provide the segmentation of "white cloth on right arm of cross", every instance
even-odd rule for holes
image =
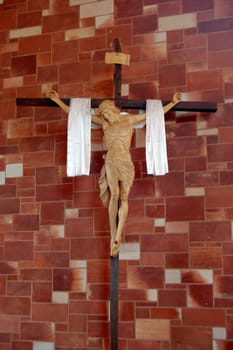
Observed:
[[[166,136],[165,127],[164,112],[161,100],[152,100],[148,99],[146,102],[146,157],[147,173],[154,175],[165,175],[168,171],[167,147],[166,146]]]

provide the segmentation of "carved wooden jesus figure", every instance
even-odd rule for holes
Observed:
[[[107,153],[104,158],[105,163],[101,171],[99,182],[101,199],[106,207],[108,203],[109,225],[110,225],[111,243],[111,256],[115,257],[119,253],[123,230],[128,212],[128,197],[134,178],[134,166],[131,158],[130,147],[134,125],[146,120],[146,114],[133,114],[121,115],[113,100],[103,100],[92,117],[92,122],[98,125],[102,126],[107,149]],[[69,106],[64,103],[59,97],[58,92],[51,91],[48,96],[66,112],[69,113]],[[164,113],[168,112],[171,108],[181,101],[181,93],[176,93],[173,97],[172,101],[163,107]],[[110,197],[108,201],[108,191],[110,191]]]

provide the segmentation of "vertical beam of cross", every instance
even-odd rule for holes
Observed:
[[[115,63],[114,68],[114,95],[115,99],[120,98],[121,96],[121,64]],[[114,39],[114,51],[117,52],[121,52],[121,49],[120,44],[118,38]]]
[[[110,276],[110,320],[111,328],[110,326],[111,332],[111,350],[118,350],[118,291],[119,269],[119,254],[115,257],[111,257]],[[122,97],[121,96],[121,64],[115,63],[114,68],[114,95],[115,99]],[[115,38],[114,43],[114,52],[120,52],[121,50],[119,40]]]

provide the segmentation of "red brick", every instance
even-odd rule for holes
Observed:
[[[34,258],[36,267],[44,268],[55,267],[68,267],[69,265],[69,260],[68,253],[64,252],[45,252],[43,253],[36,253]]]
[[[192,271],[186,271],[182,272],[182,283],[196,283],[194,284],[203,283],[207,283],[207,282],[203,276],[197,271],[193,270],[195,271],[190,270]]]
[[[122,321],[133,321],[135,317],[135,312],[134,303],[132,302],[127,302],[121,301],[119,304],[119,320]]]
[[[129,17],[141,15],[143,10],[141,1],[137,0],[129,0],[127,3],[127,4],[123,2],[118,0],[116,3],[117,16],[120,17]]]
[[[130,198],[151,197],[155,196],[154,195],[154,179],[149,178],[149,179],[144,180],[140,179],[136,179],[134,182],[130,192]]]
[[[200,247],[202,248],[191,247],[190,250],[190,267],[193,268],[221,268],[222,266],[222,254],[221,256],[222,249],[219,247]]]
[[[230,18],[225,18],[215,19],[207,21],[203,21],[198,23],[198,31],[201,33],[213,32],[230,30],[233,29],[233,22],[232,18],[228,17]]]
[[[85,348],[87,342],[87,338],[86,334],[81,333],[63,332],[57,332],[56,335],[56,344],[62,348],[65,347],[68,349],[69,346],[69,348],[76,347],[84,349],[84,346]]]
[[[19,199],[17,198],[13,199],[9,198],[5,199],[0,199],[0,213],[1,215],[8,214],[15,214],[19,213]]]
[[[222,75],[220,70],[212,70],[214,71],[208,70],[210,71],[193,72],[189,72],[188,75],[188,88],[190,91],[195,90],[204,90],[212,88],[212,89],[221,87],[223,83],[222,79]]]
[[[204,198],[202,197],[177,197],[175,198],[168,198],[167,201],[166,219],[169,221],[174,221],[199,220],[203,220],[204,218]]]
[[[31,305],[30,298],[28,297],[0,297],[0,308],[1,314],[15,315],[26,316],[30,314],[31,309]]]
[[[14,10],[9,10],[5,9],[4,11],[1,11],[0,16],[0,30],[2,30],[6,31],[7,29],[11,29],[16,27],[17,21],[17,12]]]
[[[232,331],[233,325],[233,316],[231,315],[230,314],[227,318],[227,338],[228,338],[232,339],[233,337],[233,329]]]
[[[188,304],[192,307],[213,307],[213,289],[212,285],[194,285],[196,284],[192,285],[190,285],[192,284],[188,285],[188,300],[189,300]]]
[[[30,340],[49,341],[53,341],[53,331],[51,323],[41,322],[23,322],[21,331],[22,333],[22,338],[25,340]]]
[[[101,232],[105,231],[109,233],[109,221],[108,210],[105,208],[96,208],[94,212],[94,231],[103,231]]]
[[[160,86],[161,88],[166,87],[182,86],[185,85],[186,78],[185,75],[185,65],[183,64],[173,64],[171,65],[164,65],[160,67],[159,76]]]
[[[160,3],[158,4],[158,8],[159,16],[161,17],[166,16],[170,16],[175,15],[181,13],[181,3],[174,2],[168,3],[164,2],[166,3]]]
[[[98,261],[92,260],[94,261],[89,260],[87,266],[87,279],[89,283],[109,283],[109,278],[110,270],[109,261],[105,260],[101,261],[100,260]]]
[[[36,55],[27,55],[29,56],[13,57],[12,60],[12,75],[14,76],[18,76],[30,74],[36,74]]]
[[[12,242],[6,242],[5,245],[5,259],[8,260],[16,260],[14,261],[22,260],[26,261],[29,260],[33,260],[33,242],[27,241],[14,241]]]
[[[16,273],[14,272],[16,272],[14,267],[9,264],[5,262],[1,262],[0,265],[0,271],[2,275],[6,275],[4,274],[11,275]]]
[[[18,88],[18,95],[19,99],[20,97],[24,98],[26,95],[29,98],[34,98],[36,96],[40,96],[41,94],[40,87],[39,85],[35,85],[29,84],[31,85],[26,85]],[[28,135],[28,134],[24,136],[30,136],[33,134],[31,133],[31,134]]]
[[[231,241],[230,242],[226,242],[224,243],[223,241],[223,255],[233,255],[233,242]]]
[[[55,224],[63,224],[64,222],[64,203],[42,203],[41,206],[41,214],[40,216],[41,224],[45,225],[46,224],[52,225]]]
[[[70,317],[70,328],[71,332],[83,332],[83,333],[87,331],[87,317],[89,316],[77,314],[71,314]]]
[[[155,79],[158,78],[158,70],[157,63],[153,61],[148,62],[144,61],[146,62],[132,62],[130,66],[125,73],[125,79],[129,80],[131,83],[135,84],[135,75],[144,76],[151,76],[153,75]],[[140,91],[138,91],[138,97],[142,98],[146,98],[147,97],[146,94],[148,91],[148,87],[146,91],[141,91],[140,97],[139,95]]]
[[[188,12],[197,12],[207,10],[214,9],[214,1],[212,0],[207,0],[204,2],[201,0],[182,0],[183,10],[185,13]]]
[[[79,18],[78,19],[79,13],[77,12],[69,12],[71,13],[57,14],[58,15],[44,16],[43,19],[43,31],[44,33],[51,32],[55,32],[59,27],[59,30],[64,30],[77,28],[77,25]]]
[[[162,268],[158,267],[154,267],[129,266],[128,269],[128,287],[134,289],[153,289],[160,288],[163,286],[164,280],[164,272]]]
[[[44,168],[37,168],[36,171],[36,183],[39,184],[54,184],[59,182],[59,169],[55,167],[46,167]]]
[[[71,252],[71,258],[74,259],[106,259],[109,255],[109,238],[95,238],[92,237],[88,238],[76,238],[72,239]]]
[[[108,300],[110,297],[110,288],[109,284],[99,284],[93,283],[95,284],[90,284],[89,283],[88,288],[90,292],[89,299],[94,300]]]
[[[126,234],[137,233],[144,233],[153,232],[154,230],[154,221],[152,218],[140,217],[134,218],[136,217],[128,217],[126,222],[125,225],[125,230]]]
[[[157,234],[155,235],[143,235],[141,238],[141,250],[144,252],[183,252],[187,250],[187,235],[183,234]]]
[[[38,70],[38,80],[37,78],[38,83],[42,83],[40,84],[51,82],[57,82],[58,78],[58,67],[54,65],[55,66],[47,66],[39,67]]]
[[[28,268],[26,269],[21,269],[20,272],[20,278],[25,281],[51,281],[52,275],[52,274],[51,270],[47,269],[33,268],[34,269]]]
[[[31,296],[31,285],[29,282],[17,281],[8,281],[7,286],[7,290],[9,297],[10,295],[15,296]]]
[[[220,327],[224,327],[225,325],[225,314],[224,310],[204,309],[198,308],[200,309],[183,309],[182,313],[183,315],[183,319],[184,325],[195,326],[199,326]]]
[[[142,34],[156,31],[158,28],[158,23],[157,16],[153,15],[142,16],[138,16],[133,19],[133,31],[134,35]]]
[[[128,350],[142,350],[140,349],[147,350],[152,350],[150,349],[156,350],[160,350],[160,343],[159,341],[147,340],[141,340],[135,339],[137,340],[131,339],[128,342]]]
[[[232,15],[233,14],[233,10],[231,4],[232,3],[228,0],[226,0],[222,2],[219,0],[217,0],[215,3],[215,13],[217,17],[227,17]]]
[[[216,172],[194,172],[192,173],[186,173],[185,179],[187,188],[188,186],[191,187],[191,186],[202,187],[207,186],[214,185],[218,184],[219,179],[218,177],[218,173]]]
[[[90,79],[90,64],[85,62],[78,62],[80,63],[76,63],[62,64],[60,70],[60,77],[61,83],[68,83],[78,81],[86,81]]]
[[[162,176],[156,177],[155,182],[155,191],[156,197],[176,196],[180,196],[184,194],[184,181],[183,174],[180,172],[171,172],[166,175],[167,176]]]
[[[14,185],[1,185],[0,188],[0,198],[4,198],[15,197],[16,195],[16,186]]]
[[[111,65],[107,65],[107,68],[106,65],[104,62],[94,62],[92,65],[92,72],[93,80],[97,81],[106,80],[110,80],[112,76],[112,69]]]
[[[230,222],[223,221],[221,222],[217,221],[219,222],[191,222],[190,225],[190,240],[194,242],[201,241],[229,241],[231,238],[231,227]]]
[[[58,234],[58,238],[53,239],[51,242],[51,250],[56,251],[69,251],[69,249],[70,243],[68,239],[64,238],[64,239],[59,237],[59,235]],[[56,231],[56,226],[55,228],[55,233]]]
[[[77,237],[88,236],[93,235],[93,220],[94,219],[86,217],[88,218],[82,217],[84,218],[77,218],[67,219],[65,225],[66,238],[67,237]]]
[[[35,114],[34,112],[36,122],[40,122],[44,121],[45,122],[53,120],[60,120],[61,118],[62,111],[60,108],[56,107],[52,108],[48,107],[45,106],[41,107],[38,106],[35,110]]]
[[[58,121],[50,121],[48,124],[48,133],[51,135],[55,135],[59,134],[64,135],[64,131],[66,131],[67,123],[67,121],[65,120],[60,120]],[[66,151],[66,149],[63,150]],[[63,165],[65,163],[64,161]]]
[[[34,177],[26,176],[28,177],[24,176],[26,177],[18,178],[17,179],[17,192],[18,196],[28,195],[26,194],[28,193],[32,193],[33,196],[34,194]]]
[[[42,12],[40,11],[34,11],[26,13],[28,12],[20,13],[18,16],[18,28],[23,28],[35,26],[40,26],[42,21]]]
[[[72,200],[72,185],[70,184],[61,184],[57,185],[53,185],[41,186],[43,185],[37,186],[37,191],[36,200],[39,201],[45,201],[68,200]]]
[[[202,62],[206,62],[207,58],[207,54],[206,49],[205,47],[196,47],[194,48],[188,48],[176,50],[169,50],[168,53],[168,62],[171,64],[176,64],[188,62],[198,62],[199,64]]]
[[[171,343],[173,348],[179,348],[179,350],[187,350],[190,346],[195,348],[199,350],[212,350],[212,331],[210,328],[204,327],[189,327],[183,326],[185,327],[172,327],[171,330]]]
[[[76,289],[77,291],[79,286],[81,290],[83,279],[83,273],[82,269],[75,269],[77,270],[71,269],[54,269],[53,280],[53,290],[62,291],[71,291],[75,289]]]
[[[50,282],[34,282],[33,285],[32,298],[33,302],[39,302],[37,303],[44,302],[42,303],[51,302],[52,295],[52,291],[51,290],[52,286]]]
[[[28,7],[29,10],[32,11],[42,9],[48,9],[49,7],[49,0],[29,0]]]
[[[79,43],[80,53],[88,51],[99,50],[101,50],[104,46],[105,48],[105,36],[95,36],[97,37],[93,37],[82,39],[82,37],[79,41]]]
[[[233,346],[233,341],[223,340],[215,340],[216,346],[217,344],[217,349],[231,350]]]
[[[151,311],[151,316],[152,318],[165,319],[179,319],[179,314],[178,309],[172,308],[152,308]]]
[[[169,289],[171,290],[166,289],[168,290],[159,290],[158,293],[158,305],[161,307],[182,307],[186,306],[186,291],[184,290],[175,290]]]
[[[233,256],[224,256],[223,263],[223,268],[224,274],[233,274]]]
[[[20,321],[18,316],[16,317],[9,316],[5,315],[1,315],[0,320],[0,332],[3,333],[18,333],[20,328]]]
[[[1,119],[11,119],[15,114],[15,107],[12,103],[12,100],[6,98],[0,105]],[[8,128],[9,130],[9,126],[8,124]],[[8,122],[9,124],[9,121]],[[8,135],[9,137],[9,134]]]
[[[21,55],[32,54],[50,51],[51,49],[51,35],[49,34],[43,34],[43,35],[21,38],[19,44],[19,54]]]
[[[90,208],[103,207],[103,205],[99,196],[99,192],[85,192],[85,196],[84,197],[83,193],[74,193],[74,199],[75,207],[84,208]]]
[[[232,308],[233,306],[232,298],[215,298],[215,307],[218,308]]]
[[[71,302],[70,308],[70,312],[73,314],[78,313],[82,314],[95,315],[107,315],[108,308],[107,307],[107,302],[105,301],[98,301],[94,300],[96,301],[77,301]]]
[[[232,31],[223,31],[225,32],[220,32],[212,33],[208,35],[208,47],[210,51],[225,50],[229,49],[233,47],[232,40]]]
[[[232,144],[220,144],[216,145],[209,145],[208,148],[208,157],[210,162],[220,162],[229,161],[233,161],[232,148]]]
[[[233,187],[231,186],[226,186],[222,187],[207,187],[206,190],[206,208],[211,208],[232,207],[233,205],[233,197],[232,195],[233,191]]]
[[[78,56],[78,42],[74,40],[75,41],[72,41],[56,43],[53,46],[53,50],[52,59],[54,63],[58,63],[59,62],[63,63],[67,61],[73,61],[77,60]]]
[[[67,322],[68,318],[68,305],[62,304],[52,304],[46,303],[48,304],[42,303],[34,303],[32,306],[32,321],[38,321],[59,322]]]
[[[42,166],[42,167],[54,165],[54,153],[51,151],[42,151],[36,153],[36,158],[34,153],[29,153],[29,152],[24,154],[24,166],[27,167],[38,167],[38,165]]]
[[[181,138],[176,138],[168,140],[167,147],[168,145],[168,153],[169,157],[199,157],[206,156],[206,147],[205,140],[201,137],[185,137]]]
[[[89,337],[101,337],[108,338],[109,334],[109,322],[105,321],[89,321],[88,324],[88,333]]]
[[[189,258],[187,253],[176,253],[172,254],[166,254],[166,267],[169,268],[187,268],[189,265]]]
[[[13,218],[13,225],[15,230],[20,231],[29,231],[38,230],[39,228],[39,215],[15,215]]]
[[[232,276],[222,275],[217,275],[215,278],[215,294],[218,296],[227,297],[231,297],[233,293],[233,278]]]
[[[149,99],[151,98],[151,99],[155,97],[157,92],[156,89],[157,89],[155,84],[153,83],[133,83],[131,84],[130,85],[129,98],[135,99],[139,99],[145,96]]]
[[[132,322],[119,322],[119,337],[122,338],[130,339],[134,338],[134,323]]]

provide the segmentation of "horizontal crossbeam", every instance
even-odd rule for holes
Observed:
[[[170,110],[175,111],[200,112],[207,112],[211,113],[217,111],[217,104],[212,102],[201,102],[181,101],[175,106]],[[38,106],[57,107],[57,104],[48,98],[17,98],[16,101],[17,106]],[[146,110],[146,100],[135,100],[120,98],[114,99],[117,106],[123,109],[129,109]],[[103,99],[91,99],[91,108],[97,108]],[[65,97],[62,101],[69,105],[71,100]],[[162,101],[162,104],[165,105],[171,101]]]

